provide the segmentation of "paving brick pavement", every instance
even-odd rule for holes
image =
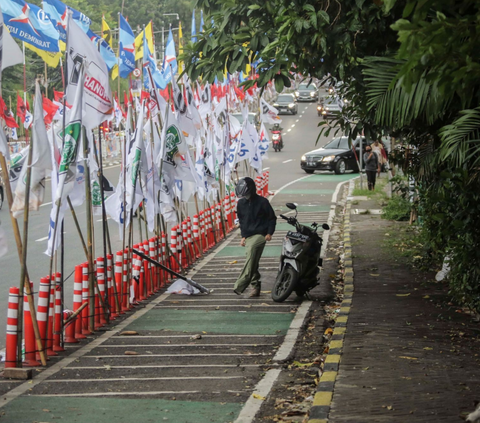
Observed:
[[[473,403],[480,398],[479,326],[469,316],[456,312],[455,307],[449,306],[446,286],[433,282],[433,274],[426,275],[411,269],[404,260],[385,248],[383,241],[386,233],[392,233],[405,223],[384,221],[378,214],[351,215],[351,235],[354,277],[354,291],[351,309],[348,318],[338,375],[336,379],[328,421],[335,423],[390,422],[394,423],[411,422],[433,423],[462,421],[460,417],[474,408]],[[355,207],[366,209],[379,207],[369,202],[360,201]]]

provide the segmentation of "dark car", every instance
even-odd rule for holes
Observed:
[[[318,99],[318,90],[315,84],[306,82],[300,84],[295,92],[295,95],[297,99],[297,101],[317,101]]]
[[[324,98],[320,98],[317,106],[317,110],[318,116],[322,116],[325,120],[333,117],[341,111],[341,107],[339,103],[339,99],[336,97],[329,96]]]
[[[348,169],[358,173],[359,169],[357,162],[360,152],[360,141],[362,144],[362,152],[364,152],[365,148],[368,143],[364,137],[357,137],[352,143],[355,149],[351,148],[348,141],[348,136],[336,137],[323,147],[319,149],[311,151],[301,157],[301,167],[306,173],[310,174],[317,170],[333,171],[337,174],[344,174]]]
[[[294,94],[280,94],[277,98],[273,105],[277,109],[279,114],[284,113],[298,114],[298,105],[295,98]]]

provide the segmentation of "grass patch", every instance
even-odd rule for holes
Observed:
[[[388,204],[383,208],[383,212],[382,217],[383,219],[399,221],[405,221],[409,220],[412,207],[412,203],[403,197],[398,195],[394,195],[393,197],[388,200]]]
[[[378,200],[380,203],[386,201],[388,197],[385,191],[385,188],[388,183],[388,177],[383,177],[379,179],[378,178],[375,187],[375,191],[370,191],[366,188],[362,189],[360,187],[360,179],[355,179],[355,187],[352,194],[354,196],[365,196],[371,199]],[[366,187],[367,183],[366,176],[363,182],[363,186]]]

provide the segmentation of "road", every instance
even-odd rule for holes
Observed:
[[[280,152],[269,151],[269,158],[264,163],[264,168],[270,170],[270,190],[275,191],[292,181],[306,175],[300,168],[300,157],[306,152],[315,148],[315,143],[319,130],[317,126],[319,120],[316,110],[316,103],[299,103],[299,110],[297,115],[282,115],[284,132],[284,149]],[[49,257],[44,254],[46,248],[49,216],[51,204],[47,201],[52,197],[48,186],[45,198],[47,202],[38,211],[30,214],[28,252],[27,260],[30,277],[34,284],[35,292],[38,288],[40,278],[48,275],[49,263]],[[9,286],[19,286],[20,268],[7,206],[0,211],[0,219],[9,239],[9,252],[4,256],[0,258],[0,348],[4,348]],[[73,292],[73,277],[69,277],[74,270],[74,266],[85,260],[82,247],[71,214],[67,211],[65,221],[65,274],[67,278],[65,285],[65,307],[71,307]],[[102,223],[99,215],[95,219],[95,247],[96,255],[102,254],[103,248],[101,239]],[[113,251],[121,250],[121,242],[118,235],[117,225],[109,220],[109,225]],[[116,165],[106,168],[105,175],[112,183],[116,184],[120,168]],[[85,207],[78,207],[76,213],[83,233],[85,234],[86,222],[86,214]],[[322,138],[318,145],[324,145],[327,140]],[[136,230],[134,236],[138,237]]]

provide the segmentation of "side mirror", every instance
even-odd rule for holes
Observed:
[[[289,209],[294,210],[296,210],[296,204],[294,203],[286,203],[286,205]]]
[[[329,225],[324,223],[322,226],[323,229],[325,230],[329,230],[330,229]]]

